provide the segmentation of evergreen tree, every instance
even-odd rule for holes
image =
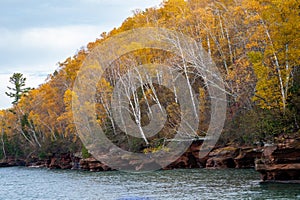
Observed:
[[[12,104],[17,104],[19,100],[20,100],[22,95],[28,93],[31,88],[25,88],[24,89],[25,85],[26,78],[22,76],[24,75],[21,73],[15,73],[10,77],[10,81],[9,82],[15,86],[13,87],[7,87],[11,92],[5,92],[6,95],[12,98],[14,98],[14,102],[13,100]]]

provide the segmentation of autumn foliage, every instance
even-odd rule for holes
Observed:
[[[257,133],[272,134],[272,130],[277,134],[295,132],[299,129],[300,121],[300,105],[299,101],[300,89],[299,73],[300,59],[300,6],[298,0],[287,0],[283,1],[273,0],[216,0],[164,0],[159,8],[149,8],[144,11],[136,10],[133,16],[126,19],[121,26],[108,33],[102,33],[101,37],[90,43],[84,48],[79,50],[77,54],[59,63],[59,69],[49,76],[41,86],[32,90],[10,109],[0,111],[1,142],[0,142],[2,157],[11,156],[22,156],[81,151],[82,145],[76,133],[72,110],[72,98],[77,98],[73,90],[73,85],[80,67],[93,48],[112,36],[125,31],[140,27],[161,27],[177,31],[194,38],[208,53],[213,59],[222,75],[226,87],[228,104],[228,115],[226,131],[239,130],[250,134],[255,133],[251,140],[260,140],[265,138]],[[107,70],[105,78],[98,84],[98,92],[99,96],[97,104],[97,118],[100,124],[106,124],[108,136],[121,146],[128,150],[141,151],[146,147],[142,140],[126,137],[119,129],[120,136],[113,134],[112,129],[118,129],[118,127],[112,127],[113,121],[106,112],[107,106],[103,96],[107,92],[112,90],[113,84],[110,78],[111,73]],[[126,64],[167,63],[177,59],[168,53],[155,50],[144,49],[122,57],[114,63],[114,67],[119,69],[120,74],[126,68]],[[206,91],[202,81],[200,80],[192,86],[203,103],[199,107],[201,112],[198,136],[204,133],[209,121],[209,101],[206,97]],[[283,122],[268,129],[269,133],[265,133],[266,125],[262,123],[260,127],[251,126],[248,118],[264,118],[268,127],[275,123]],[[159,134],[163,138],[171,137],[174,130],[171,123]],[[154,138],[151,148],[163,145],[161,140]],[[146,92],[145,96],[151,96],[151,90],[142,91],[141,87],[140,93]],[[273,122],[266,112],[275,117],[279,121]],[[145,106],[145,98],[139,98],[140,104]],[[248,124],[249,131],[245,130],[241,123]],[[166,109],[170,109],[171,105],[166,105]],[[190,80],[196,77],[189,75]],[[166,95],[159,98],[170,98]],[[171,119],[177,121],[176,116]],[[170,116],[175,113],[169,112]]]

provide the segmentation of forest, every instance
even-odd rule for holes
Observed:
[[[114,29],[107,33],[103,33],[94,41],[82,48],[73,56],[59,63],[59,68],[48,76],[47,80],[37,88],[26,88],[26,78],[17,73],[11,77],[7,94],[12,98],[13,105],[10,109],[0,110],[0,159],[9,157],[22,158],[33,156],[44,158],[52,154],[81,152],[86,157],[90,156],[77,132],[73,116],[72,101],[77,96],[74,86],[79,70],[93,49],[115,36],[126,31],[144,27],[160,27],[181,33],[192,38],[200,45],[214,61],[224,82],[227,108],[225,125],[217,145],[221,146],[232,145],[253,145],[257,143],[276,143],[283,137],[299,137],[300,131],[300,1],[293,0],[164,0],[160,7],[134,11],[133,16],[127,18],[120,27]],[[113,88],[117,86],[117,81],[133,66],[152,64],[173,65],[173,69],[188,79],[187,83],[196,93],[199,102],[192,102],[201,114],[197,120],[199,129],[195,132],[184,132],[190,138],[205,136],[209,122],[211,101],[207,94],[206,82],[200,77],[196,76],[190,66],[192,62],[187,63],[176,55],[156,49],[140,49],[124,55],[113,62],[96,85],[95,104],[96,112],[95,117],[109,139],[119,146],[126,150],[134,152],[143,152],[156,151],[164,148],[164,141],[173,138],[177,131],[180,118],[178,113],[179,105],[177,101],[176,91],[166,90],[158,84],[150,82],[138,88],[132,87],[130,76],[124,81],[122,87],[129,91],[135,89],[129,97],[131,116],[138,126],[143,126],[149,123],[151,116],[151,105],[158,105],[158,109],[165,110],[168,119],[159,134],[148,138],[141,132],[142,137],[134,137],[125,133],[122,128],[117,126],[112,115],[112,104],[108,101],[111,97]],[[85,110],[91,109],[91,105],[87,104]],[[172,74],[168,74],[170,80],[173,80]],[[113,47],[107,47],[109,51],[113,51]]]

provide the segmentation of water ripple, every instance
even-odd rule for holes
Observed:
[[[170,200],[178,199],[182,200],[199,199],[265,199],[296,199],[300,197],[300,185],[292,184],[287,185],[277,184],[259,185],[259,174],[253,170],[208,170],[204,169],[159,171],[146,174],[133,174],[121,172],[101,172],[97,173],[78,171],[62,170],[33,169],[18,167],[13,168],[0,168],[0,199],[3,200],[19,199],[26,200],[36,199],[47,200],[53,199],[72,200]]]

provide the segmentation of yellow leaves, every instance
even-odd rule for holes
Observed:
[[[157,147],[150,147],[143,150],[144,155],[145,154],[154,153],[158,153],[162,151],[164,152],[168,152],[171,150],[167,147],[163,146],[159,146]]]
[[[252,51],[248,55],[253,65],[254,70],[258,80],[256,87],[256,96],[252,99],[258,102],[264,108],[271,108],[275,107],[284,110],[286,108],[289,96],[288,94],[291,83],[291,73],[294,68],[300,65],[299,54],[300,44],[299,40],[300,36],[299,29],[299,23],[300,19],[299,10],[299,3],[295,0],[280,1],[280,0],[252,0],[248,1],[245,1],[245,7],[247,10],[249,18],[248,23],[249,21],[249,41],[247,45],[247,48]]]
[[[245,0],[247,1],[242,1],[242,4],[244,8],[251,12],[255,12],[261,9],[261,5],[260,5],[259,1],[255,0]]]
[[[187,2],[183,0],[167,0],[163,2],[164,7],[165,11],[166,14],[175,16],[179,14],[183,14],[185,12],[183,12],[184,10],[182,9],[187,9]]]
[[[68,89],[65,91],[64,98],[65,110],[57,119],[57,121],[65,125],[65,130],[62,130],[62,135],[63,133],[65,137],[70,136],[76,138],[75,130],[76,130],[74,123],[72,107],[72,102],[73,98],[77,99],[75,92],[70,89]]]
[[[258,52],[252,51],[248,53],[248,55],[250,62],[255,63],[253,64],[262,63],[263,56],[261,52]]]
[[[4,131],[5,134],[10,137],[17,133],[16,132],[14,128],[15,126],[14,121],[15,123],[16,118],[14,114],[9,110],[0,110],[0,131]]]
[[[72,102],[72,99],[75,95],[75,91],[74,93],[71,89],[67,89],[64,95],[64,102],[67,108],[70,107]]]
[[[2,120],[5,114],[5,111],[4,110],[0,110],[0,117]]]
[[[125,46],[126,49],[125,52],[129,52],[126,50],[138,49],[142,49],[143,47],[143,45],[139,43],[135,42],[132,42],[128,45],[126,47],[124,43],[123,46]],[[128,41],[123,42],[125,43]]]
[[[253,63],[253,68],[258,81],[257,80],[256,87],[256,91],[255,95],[252,100],[258,103],[258,105],[262,108],[268,109],[275,108],[280,108],[282,105],[281,100],[281,96],[278,78],[274,73],[270,67],[265,66],[260,63],[255,63],[254,65]]]
[[[252,92],[248,92],[253,90],[253,86],[255,83],[255,78],[254,76],[252,67],[247,57],[242,57],[236,60],[235,60],[233,64],[229,67],[229,70],[225,80],[226,80],[226,82],[230,84],[230,92],[234,95],[234,99],[236,102],[240,101],[244,101],[247,99],[252,98]]]
[[[186,19],[187,15],[189,15],[189,7],[187,6],[187,2],[183,0],[167,0],[163,2],[163,7],[164,8],[160,9],[161,16],[159,20],[159,24],[170,29],[177,29],[184,28],[186,27],[182,26]]]
[[[72,83],[69,85],[73,85],[73,83],[75,80],[77,76],[77,73],[86,57],[87,52],[86,54],[85,50],[80,50],[77,54],[77,55],[72,58],[70,57],[66,59],[63,63],[59,63],[61,68],[61,71],[59,72],[63,72],[63,74],[61,78],[63,78]],[[95,45],[90,44],[89,47],[90,48],[91,48]]]

